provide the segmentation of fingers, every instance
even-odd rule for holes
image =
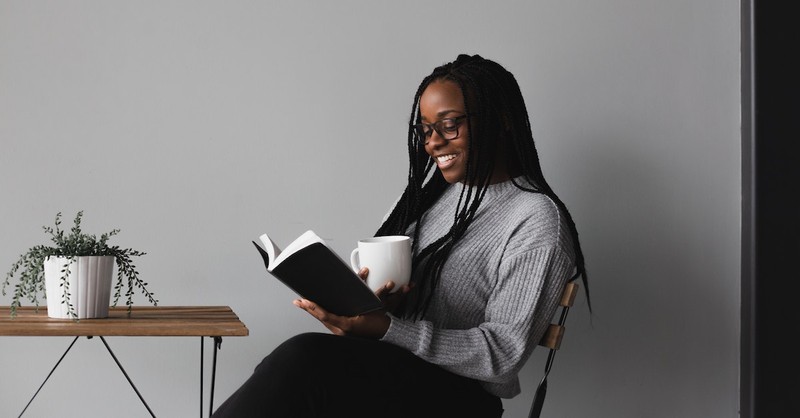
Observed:
[[[414,287],[414,283],[410,283],[405,285],[400,286],[395,292],[391,293],[387,292],[388,293],[381,298],[387,311],[393,311],[408,295]]]
[[[344,335],[344,331],[342,328],[342,319],[336,315],[331,314],[313,302],[306,299],[297,299],[293,301],[294,305],[304,310],[322,323],[327,328],[336,335]]]
[[[410,292],[414,286],[414,283],[409,283],[405,285],[404,285],[400,288],[400,292],[404,294],[406,294]]]
[[[316,318],[322,320],[321,316],[328,315],[324,310],[314,303],[306,299],[297,299],[293,301],[294,305],[304,310]]]
[[[380,288],[375,292],[377,296],[382,297],[390,297],[393,289],[397,286],[393,281],[388,281],[384,286]],[[397,294],[406,295],[411,291],[414,286],[414,283],[411,283],[403,285],[394,292],[392,293]]]
[[[369,269],[365,267],[364,267],[359,270],[358,275],[362,280],[366,280],[369,273]]]
[[[375,292],[376,294],[379,298],[389,294],[391,291],[395,286],[394,282],[392,281],[388,281],[380,288]]]

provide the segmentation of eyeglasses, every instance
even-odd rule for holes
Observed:
[[[467,117],[467,114],[453,118],[446,118],[430,124],[423,123],[412,125],[413,130],[418,137],[424,139],[426,143],[432,135],[433,131],[436,131],[438,135],[446,140],[452,140],[459,137],[459,133],[458,128]]]

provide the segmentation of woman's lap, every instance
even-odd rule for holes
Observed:
[[[316,333],[306,333],[292,337],[280,345],[257,366],[252,376],[215,412],[214,417],[340,417],[403,417],[456,416],[459,410],[470,411],[470,416],[500,416],[501,401],[484,391],[477,381],[457,376],[420,359],[408,351],[390,344],[373,340]],[[474,414],[482,408],[488,408],[499,411],[493,414]]]

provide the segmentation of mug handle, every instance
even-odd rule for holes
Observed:
[[[357,274],[360,269],[359,264],[359,248],[355,248],[351,253],[350,260],[351,266]]]

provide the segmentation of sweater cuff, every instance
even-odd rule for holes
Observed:
[[[418,323],[404,320],[397,317],[387,312],[386,314],[390,319],[390,325],[383,337],[380,340],[406,349],[412,352],[417,348],[413,342],[417,341],[420,332]]]
[[[380,341],[387,342],[397,345],[399,340],[402,340],[398,334],[402,334],[403,325],[401,320],[387,311],[386,316],[390,318],[390,323],[389,327]]]

